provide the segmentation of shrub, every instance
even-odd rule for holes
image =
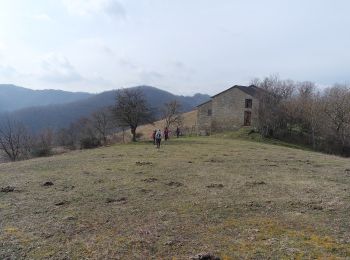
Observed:
[[[52,155],[52,151],[50,147],[36,147],[32,149],[31,155],[34,157],[45,157],[50,156]]]
[[[138,140],[142,138],[143,137],[143,133],[138,132],[137,134],[136,132],[136,139],[138,139]]]
[[[101,146],[101,144],[100,140],[95,137],[85,137],[80,140],[80,149],[89,149],[96,148],[100,146]]]

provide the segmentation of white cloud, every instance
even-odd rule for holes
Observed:
[[[6,47],[6,45],[2,42],[0,40],[0,58],[2,62],[3,63],[5,59]]]
[[[98,38],[83,38],[78,41],[79,47],[80,45],[82,49],[86,49],[87,48],[91,51],[101,54],[111,57],[115,56],[115,51],[107,44],[105,40]]]
[[[196,74],[196,71],[192,68],[188,67],[187,65],[180,61],[175,61],[171,63],[170,64],[170,68],[175,78],[180,78],[187,81],[191,80],[192,76]]]
[[[131,61],[129,60],[131,59],[122,58],[118,60],[120,61],[118,62],[120,66],[124,69],[134,70],[138,70],[139,69],[138,65],[137,65]]]
[[[140,82],[144,82],[146,84],[158,84],[159,80],[160,80],[165,77],[164,76],[164,75],[156,71],[142,70],[138,72],[140,73],[139,74]]]
[[[42,13],[41,14],[37,14],[32,16],[33,19],[39,21],[45,22],[49,22],[53,20],[52,19],[49,15]]]
[[[18,73],[12,66],[6,65],[0,65],[0,79],[5,80],[3,79],[9,80],[7,79],[11,79],[17,76],[18,74]]]
[[[65,56],[56,53],[52,53],[44,57],[42,61],[42,65],[43,73],[41,78],[48,81],[59,83],[63,83],[74,82],[82,80],[82,76],[78,73],[74,67]]]
[[[0,51],[5,49],[6,47],[6,45],[2,42],[0,40]]]
[[[115,0],[62,0],[64,5],[71,14],[76,14],[82,16],[94,15],[102,13],[109,15],[109,16],[121,18],[125,17],[125,10],[123,6],[119,1]]]

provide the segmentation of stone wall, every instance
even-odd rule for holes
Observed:
[[[237,129],[241,128],[244,124],[244,112],[248,111],[252,112],[252,122],[254,118],[253,113],[254,108],[258,102],[255,98],[242,91],[237,88],[234,88],[213,97],[212,102],[212,112],[213,110],[212,119],[212,127],[214,131],[231,130]],[[245,99],[252,99],[252,108],[245,108]]]
[[[210,134],[211,132],[212,116],[209,114],[212,113],[212,101],[210,101],[198,106],[197,110],[198,110],[197,118],[198,130],[199,134],[202,135]]]
[[[198,128],[199,132],[203,131],[212,132],[218,132],[228,130],[235,130],[241,128],[244,124],[244,117],[245,111],[251,111],[251,125],[254,125],[254,121],[256,120],[256,113],[258,105],[258,100],[245,92],[237,88],[232,88],[213,97],[211,101],[204,104],[198,107]],[[245,103],[246,99],[252,99],[252,108],[245,108]],[[208,117],[208,111],[210,108],[212,115]]]

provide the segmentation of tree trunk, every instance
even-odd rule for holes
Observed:
[[[315,129],[316,128],[312,127],[312,142],[313,150],[316,150],[316,146],[315,133]]]
[[[132,141],[134,142],[138,141],[136,139],[136,128],[132,127],[131,129],[132,137]]]

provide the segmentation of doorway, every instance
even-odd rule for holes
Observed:
[[[244,114],[244,126],[250,126],[251,124],[251,111],[245,111]]]

